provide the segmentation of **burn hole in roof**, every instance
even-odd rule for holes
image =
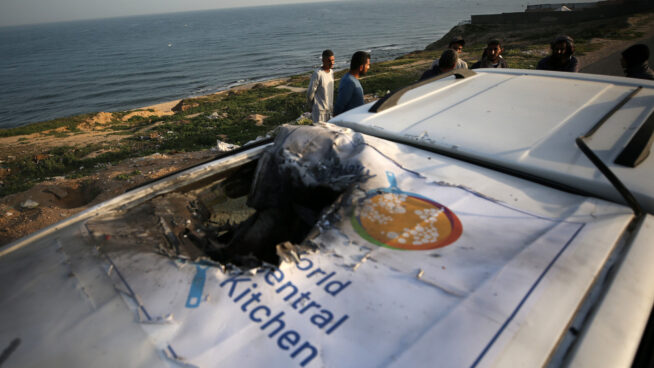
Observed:
[[[218,173],[210,178],[193,183],[175,192],[156,197],[123,213],[114,213],[88,222],[87,227],[96,239],[101,239],[106,251],[128,248],[133,251],[154,251],[173,257],[196,259],[207,257],[218,262],[247,268],[259,266],[263,263],[280,264],[276,245],[286,242],[301,244],[324,213],[351,185],[367,178],[364,168],[354,158],[364,142],[356,134],[311,127],[283,127],[279,132],[274,144],[257,160],[236,168]]]

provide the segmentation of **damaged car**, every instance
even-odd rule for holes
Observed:
[[[407,87],[317,125],[280,127],[272,140],[259,141],[211,161],[134,189],[0,249],[0,327],[0,364],[4,367],[53,366],[284,367],[432,367],[645,366],[652,362],[651,312],[654,301],[654,216],[654,160],[649,155],[654,127],[654,82],[615,77],[541,71],[480,69],[451,72]]]

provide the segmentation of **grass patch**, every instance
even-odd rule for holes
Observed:
[[[4,129],[0,129],[0,137],[6,137],[39,133],[64,127],[70,132],[74,132],[79,131],[78,125],[84,122],[96,114],[83,114],[75,116],[56,119],[48,121],[35,123],[19,127]]]
[[[145,154],[146,150],[132,149],[128,146],[122,146],[118,150],[102,154],[92,158],[83,158],[89,154],[99,149],[100,145],[90,145],[83,147],[59,146],[45,153],[48,157],[37,162],[30,157],[22,157],[7,164],[13,174],[3,179],[3,184],[0,188],[0,196],[2,196],[26,190],[35,184],[55,176],[65,176],[71,178],[83,177],[93,173],[95,167],[108,162],[115,164],[127,158],[140,156]]]
[[[68,137],[72,135],[72,133],[67,131],[62,131],[57,130],[53,131],[47,132],[44,134],[47,136],[52,136],[56,138],[64,138]]]
[[[184,112],[186,116],[192,114],[200,112],[205,114],[187,120],[180,116],[173,120],[166,121],[162,124],[152,129],[160,138],[157,143],[158,149],[184,151],[203,149],[212,147],[220,136],[228,136],[223,141],[240,145],[265,134],[276,126],[293,121],[304,112],[305,98],[303,93],[291,93],[271,87],[263,87],[236,93],[226,94],[219,98],[197,98],[198,105]],[[266,115],[262,125],[257,125],[250,117],[255,114]],[[221,113],[223,117],[213,120],[206,117],[215,111]]]
[[[389,91],[394,91],[409,85],[417,81],[425,70],[416,70],[412,69],[407,71],[400,71],[384,73],[379,75],[368,78],[362,78],[361,83],[366,93],[372,93],[378,97],[384,97]]]
[[[124,136],[130,136],[134,133],[130,130],[118,130],[120,131],[112,132],[111,135]]]
[[[137,170],[135,170],[129,173],[125,173],[117,175],[113,178],[116,180],[122,181],[126,181],[135,176],[141,175],[141,171]]]
[[[311,76],[313,72],[303,74],[290,77],[289,81],[285,84],[293,87],[308,88],[308,86]]]

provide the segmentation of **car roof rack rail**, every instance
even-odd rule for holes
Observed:
[[[376,102],[369,110],[369,112],[374,113],[380,112],[391,107],[396,106],[400,98],[407,92],[432,82],[449,77],[454,75],[456,79],[462,79],[476,75],[474,71],[466,69],[456,69],[449,72],[421,81],[417,82],[388,94]]]
[[[654,114],[651,114],[646,121],[639,129],[613,163],[629,167],[635,167],[648,157],[654,140]]]
[[[585,134],[575,139],[577,145],[586,156],[609,181],[616,189],[624,199],[627,204],[631,207],[635,214],[637,219],[644,215],[644,211],[634,196],[629,190],[619,179],[602,161],[588,146],[585,141],[591,137],[609,118],[637,94],[642,90],[642,86],[635,89],[606,114]]]

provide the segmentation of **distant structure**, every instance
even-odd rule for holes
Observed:
[[[520,12],[484,15],[471,15],[471,24],[547,24],[551,23],[566,24],[575,23],[581,21],[599,20],[599,19],[631,14],[637,12],[654,9],[654,1],[646,0],[609,0],[605,1],[580,3],[560,3],[548,4],[528,5],[525,12]]]
[[[528,5],[525,12],[533,12],[556,11],[566,11],[564,10],[559,10],[562,8],[566,8],[570,11],[575,11],[592,8],[598,6],[598,2],[589,2],[585,3],[568,3],[548,4],[544,4]]]

